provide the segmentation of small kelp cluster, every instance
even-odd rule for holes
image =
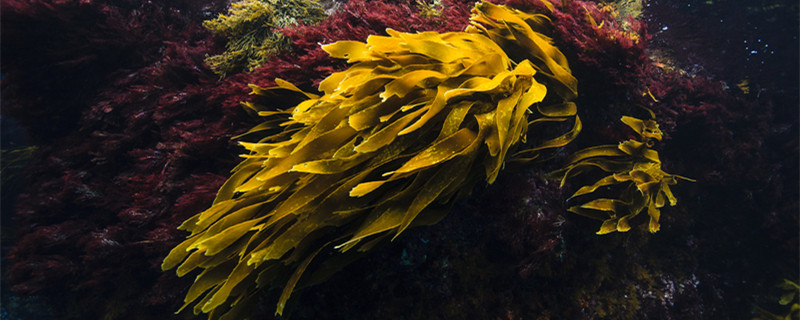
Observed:
[[[603,145],[586,148],[573,154],[568,158],[566,167],[556,172],[555,176],[560,176],[562,187],[567,179],[597,168],[610,174],[598,180],[594,184],[581,187],[569,199],[600,193],[598,189],[617,185],[623,187],[618,199],[604,198],[596,198],[579,205],[569,207],[569,211],[585,216],[604,221],[597,234],[607,234],[615,231],[624,232],[631,230],[629,221],[645,209],[650,217],[649,230],[653,234],[660,229],[660,209],[668,202],[673,207],[677,201],[669,186],[677,183],[678,179],[693,181],[687,178],[666,173],[662,169],[658,153],[652,148],[663,136],[655,120],[642,120],[625,115],[620,120],[639,135],[639,140],[630,139],[615,145]]]
[[[325,79],[319,86],[322,95],[307,93],[280,79],[272,89],[251,85],[256,100],[245,105],[267,120],[242,135],[240,144],[249,151],[219,191],[212,207],[186,220],[179,228],[191,232],[189,238],[174,248],[163,262],[162,269],[176,268],[180,276],[201,268],[185,299],[185,307],[192,305],[195,314],[208,313],[210,318],[234,319],[246,312],[254,296],[271,287],[283,288],[275,313],[282,314],[287,300],[296,289],[324,280],[329,275],[368,250],[401,234],[407,227],[435,223],[444,216],[455,200],[468,194],[478,179],[492,184],[504,164],[510,158],[524,161],[537,158],[541,151],[562,146],[573,140],[581,128],[575,104],[569,101],[577,96],[577,85],[564,56],[545,34],[550,20],[544,15],[526,13],[484,2],[475,6],[469,27],[464,32],[411,34],[387,30],[388,36],[370,36],[365,42],[341,41],[323,47],[332,57],[345,59],[354,65]],[[293,95],[303,100],[284,109],[275,105]]]
[[[788,306],[788,310],[785,310],[785,314],[781,315],[770,312],[760,307],[756,307],[754,311],[758,316],[752,319],[755,320],[791,320],[800,319],[800,286],[795,282],[785,278],[782,283],[777,286],[783,291],[779,300],[779,304],[783,306]]]
[[[214,72],[223,77],[228,74],[244,71],[251,71],[255,68],[260,66],[272,55],[289,45],[289,40],[280,33],[277,29],[302,22],[309,23],[317,22],[325,17],[323,9],[315,2],[307,0],[245,0],[232,3],[227,15],[220,14],[217,18],[205,21],[202,25],[216,34],[227,38],[226,51],[220,54],[207,57],[205,61]]]

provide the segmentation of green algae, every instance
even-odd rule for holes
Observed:
[[[226,51],[218,55],[208,56],[205,62],[214,72],[222,77],[231,74],[244,71],[251,71],[266,62],[272,55],[290,46],[290,41],[278,31],[279,28],[303,23],[310,24],[320,21],[326,16],[323,9],[315,1],[305,0],[244,0],[232,3],[227,15],[221,14],[215,19],[204,21],[203,26],[210,30],[216,35],[227,38]]]

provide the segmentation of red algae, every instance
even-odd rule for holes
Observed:
[[[174,230],[179,218],[172,219],[172,203],[185,210],[212,200],[224,169],[212,170],[230,145],[228,140],[239,127],[221,125],[241,116],[237,108],[229,108],[227,117],[220,106],[229,93],[221,93],[215,98],[206,88],[216,80],[201,64],[211,40],[201,27],[184,19],[185,13],[202,15],[198,3],[180,7],[171,7],[152,2],[143,4],[78,2],[8,1],[3,3],[4,67],[8,59],[21,63],[14,68],[4,68],[8,76],[3,79],[3,114],[27,121],[30,134],[39,148],[25,174],[29,188],[18,198],[14,220],[18,239],[6,256],[8,262],[4,274],[15,293],[56,298],[52,304],[69,318],[92,318],[107,314],[113,318],[150,318],[172,312],[174,302],[163,300],[158,305],[148,305],[147,312],[125,311],[155,283],[160,274],[154,264],[171,246],[169,240],[182,236]],[[34,55],[5,50],[6,39],[36,39],[39,32],[57,37],[62,32],[68,34],[54,43],[34,44],[60,47],[61,51],[30,48]],[[95,24],[87,26],[72,23],[83,18]],[[217,120],[219,124],[200,122],[201,116]],[[34,63],[52,67],[45,70],[28,66]],[[84,82],[67,81],[85,73]],[[42,83],[27,84],[40,78]],[[70,92],[62,97],[62,89]]]
[[[690,187],[675,191],[680,205],[663,213],[661,231],[653,237],[641,229],[624,235],[594,236],[594,222],[564,212],[564,197],[570,191],[518,167],[506,168],[495,185],[475,189],[474,198],[456,206],[452,215],[436,226],[412,231],[404,238],[343,270],[328,282],[304,291],[294,318],[446,318],[525,319],[644,318],[654,319],[721,318],[748,313],[749,297],[776,282],[769,275],[797,272],[797,231],[785,227],[797,225],[797,123],[774,114],[779,93],[754,88],[749,94],[706,75],[680,69],[653,49],[645,24],[588,1],[554,1],[552,39],[566,54],[580,84],[579,112],[585,121],[584,135],[553,160],[563,159],[570,150],[626,138],[616,121],[622,114],[641,113],[640,105],[652,109],[666,136],[659,150],[667,170],[699,180]],[[63,318],[154,319],[172,318],[190,281],[160,271],[159,264],[168,251],[186,236],[175,227],[210,204],[240,151],[229,139],[257,123],[238,104],[250,99],[248,83],[269,87],[278,76],[311,91],[328,75],[347,66],[329,57],[318,45],[343,40],[362,40],[391,28],[404,32],[464,30],[472,3],[468,1],[442,1],[441,15],[424,17],[415,1],[349,1],[319,24],[283,28],[293,46],[251,73],[234,74],[221,81],[203,64],[204,57],[223,48],[199,23],[211,14],[225,10],[226,1],[175,2],[157,1],[6,1],[2,2],[3,44],[2,114],[21,120],[38,148],[25,174],[28,186],[18,199],[14,214],[15,242],[3,244],[5,257],[3,276],[17,295],[42,295]],[[548,11],[542,1],[497,1],[522,10]],[[771,267],[753,262],[776,261]]]
[[[273,85],[273,78],[279,77],[299,86],[313,90],[329,74],[344,69],[347,65],[342,61],[331,58],[320,46],[342,40],[353,40],[364,41],[371,34],[385,35],[385,29],[389,28],[402,32],[436,31],[441,32],[463,30],[467,23],[472,2],[458,2],[444,1],[442,15],[438,17],[421,17],[415,1],[405,1],[391,2],[354,0],[346,3],[328,18],[315,25],[300,25],[284,28],[280,31],[292,41],[292,50],[278,54],[260,68],[251,73],[239,75],[238,82],[248,82],[263,86]]]
[[[352,1],[331,19],[316,26],[302,26],[285,31],[295,42],[293,50],[277,56],[255,73],[233,75],[220,83],[202,62],[207,51],[219,46],[196,18],[205,10],[222,10],[214,2],[164,5],[157,2],[103,4],[91,2],[8,1],[3,4],[4,44],[68,30],[71,36],[64,37],[61,52],[30,56],[4,49],[4,62],[19,61],[19,68],[6,68],[7,76],[3,81],[3,114],[23,120],[39,148],[26,173],[29,188],[19,198],[14,219],[18,239],[7,254],[8,267],[3,273],[16,293],[60,297],[54,308],[69,309],[68,317],[89,318],[105,315],[120,319],[161,318],[177,309],[178,296],[187,283],[170,274],[162,274],[158,267],[163,256],[183,237],[176,225],[209,204],[236,157],[237,150],[229,139],[251,125],[239,102],[247,100],[248,83],[270,83],[276,76],[309,86],[342,65],[321,52],[318,42],[365,37],[391,27],[400,30],[444,28],[443,20],[420,18],[413,4]],[[95,77],[90,86],[70,88],[71,82],[36,83],[37,89],[60,86],[59,90],[34,91],[33,81],[55,79],[35,72],[34,64],[55,65],[47,72],[59,79],[74,77],[82,71]],[[70,99],[72,119],[65,119],[64,104],[50,103],[62,89],[76,94]],[[143,295],[148,307],[145,313],[127,310]],[[105,22],[89,26],[69,24],[75,18]],[[58,115],[55,126],[41,127],[49,115]],[[76,39],[82,35],[92,40],[92,46],[81,45]],[[449,15],[467,15],[467,10],[446,9]],[[18,26],[41,24],[42,28],[22,29]],[[62,25],[63,31],[43,24]],[[120,51],[131,59],[120,59]]]

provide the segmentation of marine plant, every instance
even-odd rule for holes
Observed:
[[[758,316],[752,319],[755,320],[791,320],[800,319],[800,287],[797,283],[787,279],[784,279],[782,283],[777,286],[784,291],[783,292],[778,302],[783,306],[788,306],[788,311],[783,315],[779,315],[768,311],[760,307],[756,307],[754,311]]]
[[[669,174],[662,170],[658,152],[652,149],[657,141],[662,140],[662,133],[655,120],[643,120],[628,116],[622,116],[621,121],[637,133],[641,139],[631,139],[615,145],[603,145],[586,148],[572,154],[567,160],[567,165],[554,174],[561,177],[561,187],[565,184],[566,180],[596,168],[610,174],[598,180],[593,184],[581,187],[569,199],[592,194],[601,194],[600,189],[606,187],[617,185],[623,188],[618,198],[599,197],[569,208],[568,211],[603,221],[598,234],[607,234],[615,231],[626,232],[630,230],[630,220],[646,209],[650,218],[648,229],[653,234],[660,229],[660,210],[667,202],[673,207],[677,202],[669,186],[675,185],[679,179],[695,181],[685,177]]]
[[[419,8],[420,16],[425,17],[438,17],[442,15],[443,4],[442,4],[441,0],[433,0],[429,2],[426,0],[425,1],[421,0],[417,0],[416,3]]]
[[[271,287],[283,287],[275,314],[283,314],[286,302],[295,290],[325,279],[340,267],[378,245],[399,236],[408,227],[435,223],[443,217],[455,200],[467,195],[477,180],[493,183],[508,157],[526,161],[537,158],[542,151],[570,143],[582,128],[575,104],[569,101],[577,97],[577,85],[564,56],[545,34],[550,20],[543,14],[531,14],[482,1],[473,8],[470,26],[463,32],[402,33],[387,28],[387,36],[372,35],[365,41],[340,41],[323,47],[332,57],[344,59],[353,64],[349,69],[332,74],[318,86],[323,95],[308,93],[283,80],[276,79],[277,86],[268,88],[250,85],[257,99],[244,105],[267,120],[238,137],[255,142],[239,142],[248,152],[218,193],[212,207],[186,220],[179,228],[192,233],[163,260],[162,269],[176,268],[179,276],[201,269],[186,297],[183,309],[191,305],[195,314],[208,313],[210,318],[234,318],[246,312],[255,295]],[[275,106],[284,101],[288,107]]]
[[[251,71],[255,68],[262,65],[272,55],[286,48],[290,42],[278,29],[283,27],[300,23],[314,23],[324,18],[325,14],[322,8],[315,2],[307,0],[242,0],[231,4],[227,15],[221,14],[215,19],[204,21],[203,26],[212,31],[216,35],[227,37],[226,51],[220,54],[207,57],[205,62],[209,65],[214,72],[223,77],[229,74],[244,71]]]
[[[38,147],[35,146],[26,146],[14,148],[4,149],[0,150],[0,185],[2,185],[4,189],[8,190],[8,186],[17,183],[20,178],[20,171],[24,169],[26,165],[33,156]]]
[[[2,117],[19,119],[37,150],[18,174],[24,184],[1,192],[4,198],[19,190],[13,210],[2,211],[4,223],[13,211],[13,230],[3,233],[3,278],[3,318],[122,319],[166,319],[174,309],[172,296],[180,292],[179,280],[160,271],[160,261],[173,245],[166,240],[180,236],[174,216],[187,217],[211,201],[226,177],[208,171],[224,158],[210,156],[229,145],[228,138],[242,129],[228,125],[241,117],[238,103],[225,109],[224,101],[237,93],[216,83],[217,77],[201,65],[211,36],[199,23],[204,11],[223,7],[220,0],[180,1],[65,1],[34,0],[0,2],[3,44]],[[41,301],[36,315],[51,311],[50,315],[27,316],[28,305],[13,311],[5,298],[14,295]],[[3,144],[9,141],[3,121]],[[11,160],[4,152],[1,161]],[[2,178],[13,177],[4,170]],[[191,110],[183,108],[191,101]]]
[[[14,211],[15,227],[2,238],[13,253],[5,256],[4,282],[20,297],[40,299],[33,312],[53,307],[53,314],[76,319],[111,318],[110,308],[121,319],[169,319],[176,299],[194,279],[160,271],[161,260],[185,234],[174,227],[209,204],[232,166],[228,137],[249,126],[238,105],[248,82],[269,86],[263,79],[282,77],[304,88],[330,73],[324,68],[340,71],[345,62],[333,64],[322,49],[309,53],[304,49],[343,39],[364,41],[367,34],[382,33],[386,25],[406,33],[421,30],[462,31],[472,2],[443,0],[442,25],[417,18],[413,1],[350,0],[333,16],[318,25],[293,26],[282,31],[294,43],[287,53],[268,60],[267,67],[220,82],[201,65],[210,41],[198,22],[208,18],[207,12],[221,12],[231,1],[90,1],[2,0],[3,40],[3,57],[12,52],[24,59],[3,59],[3,114],[21,119],[47,156],[33,158],[24,176],[30,183]],[[749,75],[751,95],[740,95],[715,77],[680,71],[681,50],[671,52],[675,70],[662,69],[641,55],[640,47],[681,48],[679,25],[689,31],[716,30],[710,34],[755,35],[751,32],[729,32],[758,25],[759,34],[792,38],[792,32],[762,32],[766,29],[794,25],[785,18],[750,13],[736,14],[737,7],[714,1],[714,6],[747,23],[719,23],[713,19],[692,20],[669,3],[647,3],[649,29],[660,30],[654,23],[667,22],[670,32],[657,32],[630,48],[601,35],[616,26],[595,14],[597,3],[573,0],[551,13],[555,39],[581,82],[581,100],[594,103],[596,96],[638,100],[645,87],[660,101],[654,108],[661,129],[671,136],[659,153],[670,169],[700,181],[680,200],[687,210],[670,210],[669,216],[681,222],[669,229],[680,245],[655,248],[630,243],[648,235],[629,233],[615,239],[584,237],[567,222],[560,226],[570,246],[540,253],[531,262],[543,264],[527,282],[509,275],[507,282],[488,275],[510,270],[482,264],[488,237],[475,237],[465,216],[486,214],[485,222],[503,222],[531,233],[511,217],[510,210],[497,212],[495,204],[516,201],[532,207],[531,219],[540,224],[548,222],[536,218],[536,205],[551,213],[560,210],[559,192],[545,183],[532,187],[525,180],[509,184],[503,179],[519,177],[505,170],[491,188],[504,196],[509,188],[520,197],[500,198],[484,192],[474,201],[488,207],[482,211],[467,210],[446,221],[463,229],[448,228],[447,223],[417,231],[428,234],[471,241],[434,241],[424,244],[408,233],[389,249],[370,257],[381,266],[363,263],[335,280],[351,287],[325,286],[303,297],[304,315],[340,316],[352,319],[381,318],[388,314],[409,316],[450,309],[449,318],[502,318],[529,315],[594,318],[603,302],[609,305],[606,318],[639,317],[656,314],[674,318],[718,318],[750,314],[753,304],[729,302],[750,300],[754,284],[772,281],[770,275],[797,268],[797,228],[786,228],[797,224],[797,89],[795,76],[785,64],[797,63],[795,50],[775,50],[776,60],[765,61],[782,72],[752,72],[760,58],[733,69]],[[675,292],[671,300],[649,298],[648,292],[658,293],[664,282],[639,280],[638,272],[624,272],[623,265],[674,280],[676,270],[694,270],[702,290]],[[391,256],[415,240],[423,254],[454,252],[477,263],[467,265],[445,254],[435,255],[450,264],[432,265],[433,273],[395,265]],[[582,118],[606,124],[609,108],[588,106],[578,101]],[[691,66],[713,67],[733,60],[716,57],[711,59],[696,56],[697,50],[689,50]],[[478,235],[501,235],[514,242],[521,238],[510,229],[482,227]],[[413,305],[390,288],[415,286]],[[65,111],[84,116],[76,126],[65,127]],[[794,41],[764,40],[772,47],[795,48]],[[642,305],[633,310],[634,292],[625,291],[634,282]],[[586,22],[586,8],[602,28],[598,29]],[[508,1],[518,10],[533,0]],[[9,295],[3,295],[2,312],[10,311]],[[582,262],[564,268],[561,258]],[[784,314],[779,306],[763,305],[777,314]],[[102,13],[99,18],[86,19],[87,11]],[[524,193],[547,186],[545,194]],[[791,18],[797,10],[776,10]],[[536,274],[549,268],[545,282]],[[105,159],[103,166],[87,159]],[[104,197],[88,198],[96,190]],[[431,252],[431,244],[445,249]],[[580,240],[593,246],[575,246]],[[739,49],[741,40],[728,45]],[[678,254],[663,254],[672,247]],[[474,273],[453,273],[456,268]]]

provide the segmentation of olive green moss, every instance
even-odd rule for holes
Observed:
[[[245,71],[250,71],[266,62],[272,55],[288,47],[291,42],[276,29],[283,27],[303,23],[309,24],[318,22],[326,16],[323,9],[314,1],[304,0],[244,0],[232,3],[227,15],[221,14],[215,19],[204,21],[203,26],[210,30],[215,34],[227,38],[226,51],[218,55],[208,56],[205,61],[215,73],[223,77],[229,74]]]

